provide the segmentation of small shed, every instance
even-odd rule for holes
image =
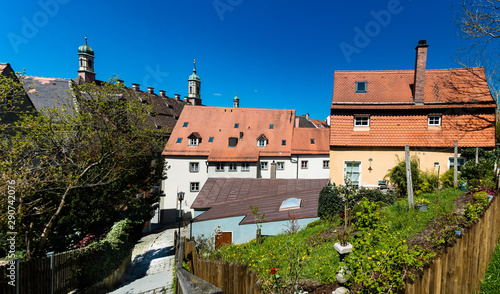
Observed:
[[[302,227],[317,219],[318,197],[322,188],[329,183],[329,179],[284,179],[240,178],[209,178],[198,195],[192,206],[195,211],[195,217],[192,222],[191,236],[196,237],[201,235],[210,236],[218,226],[226,243],[246,243],[255,238],[257,229],[254,216],[250,206],[257,207],[260,215],[265,214],[261,229],[262,235],[275,235],[283,232],[292,217],[297,220],[298,224]]]

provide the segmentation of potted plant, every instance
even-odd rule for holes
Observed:
[[[428,199],[420,197],[419,197],[415,199],[415,207],[422,211],[427,211],[428,207],[428,205],[430,202]]]
[[[345,228],[343,233],[339,235],[339,242],[335,243],[334,247],[337,251],[339,254],[339,258],[341,262],[347,254],[351,252],[352,252],[352,246],[353,245],[348,242],[347,242],[349,235],[349,231]]]

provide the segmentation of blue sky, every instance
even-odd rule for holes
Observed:
[[[84,43],[85,34],[95,53],[95,68],[97,79],[106,80],[117,74],[129,87],[133,83],[139,83],[144,91],[149,85],[157,92],[164,89],[169,97],[177,93],[187,97],[187,78],[192,72],[192,60],[196,57],[198,74],[202,81],[201,95],[205,106],[232,106],[232,100],[237,90],[241,107],[276,108],[295,108],[298,114],[310,113],[313,118],[324,119],[328,116],[333,88],[333,73],[337,70],[362,70],[413,69],[415,60],[415,47],[419,40],[425,39],[429,45],[427,68],[433,69],[459,67],[454,61],[458,48],[462,46],[452,19],[451,1],[432,0],[332,1],[213,0],[205,1],[186,0],[182,1],[155,0],[133,1],[87,1],[67,0],[13,1],[0,0],[4,8],[0,12],[0,62],[9,62],[17,72],[26,69],[27,75],[67,78],[76,78],[78,62],[77,48]]]

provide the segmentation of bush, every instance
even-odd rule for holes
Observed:
[[[441,177],[440,179],[442,184],[442,188],[444,189],[449,188],[453,188],[454,186],[454,168],[452,167],[444,173]]]
[[[489,194],[487,192],[481,191],[482,192],[477,192],[473,194],[473,198],[476,203],[480,203],[481,205],[486,206],[488,202],[488,198]]]
[[[322,219],[331,219],[339,214],[344,211],[344,201],[339,195],[339,190],[335,187],[329,186],[325,186],[321,191],[319,195],[318,206],[318,210],[317,215]]]
[[[461,177],[467,181],[476,180],[492,180],[494,177],[494,166],[495,160],[488,160],[481,157],[476,165],[475,160],[470,160],[465,163],[461,168]]]
[[[110,231],[102,241],[92,243],[83,250],[78,258],[81,265],[80,269],[78,273],[79,277],[79,287],[83,288],[91,286],[101,281],[112,273],[121,265],[123,261],[130,253],[135,244],[138,236],[138,227],[129,220],[125,219],[114,224]]]
[[[407,194],[407,190],[406,167],[406,161],[400,161],[397,165],[390,170],[386,176],[389,177],[390,182],[396,186],[398,195],[401,197]],[[412,157],[410,164],[411,168],[413,189],[415,189],[421,183],[419,165],[419,161],[417,157]]]
[[[358,191],[358,195],[356,201],[358,202],[360,199],[365,198],[371,202],[381,202],[385,204],[386,205],[391,205],[395,203],[396,203],[397,198],[395,194],[396,193],[388,192],[382,192],[381,190],[375,189],[369,189],[363,188],[359,190]]]

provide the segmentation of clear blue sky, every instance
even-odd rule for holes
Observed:
[[[295,108],[298,114],[310,113],[313,118],[324,119],[328,116],[333,87],[333,72],[340,70],[413,69],[417,40],[425,39],[429,45],[427,68],[434,69],[460,67],[453,61],[460,43],[452,17],[451,2],[447,0],[331,1],[214,0],[202,1],[187,0],[181,1],[154,0],[134,1],[88,1],[66,0],[14,1],[0,0],[3,7],[0,11],[0,62],[9,62],[17,72],[25,68],[27,75],[68,78],[76,78],[78,62],[77,48],[84,43],[85,33],[89,44],[95,51],[95,68],[97,79],[106,80],[117,74],[129,87],[133,83],[139,83],[144,91],[150,85],[157,92],[164,89],[169,97],[175,94],[187,95],[187,78],[192,72],[192,60],[196,56],[198,73],[202,81],[201,95],[205,106],[232,106],[232,100],[237,90],[241,107],[278,108]]]

